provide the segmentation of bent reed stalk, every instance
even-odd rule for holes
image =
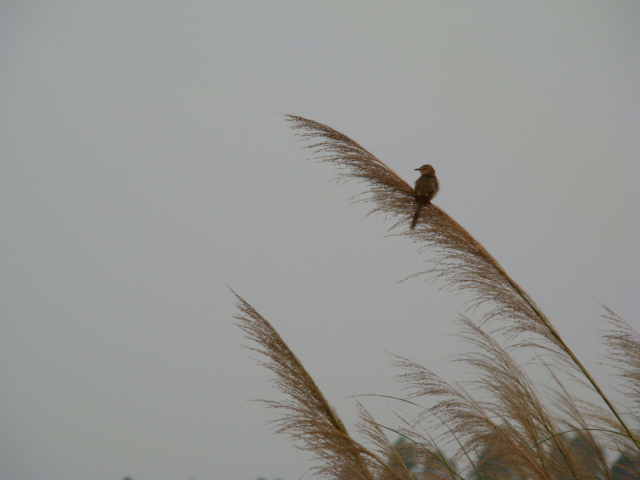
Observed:
[[[465,291],[472,294],[471,307],[487,304],[492,306],[484,316],[485,322],[497,318],[510,321],[499,329],[506,337],[514,340],[525,334],[533,334],[537,339],[525,339],[515,345],[521,347],[535,347],[555,353],[557,358],[563,359],[565,365],[580,372],[606,405],[630,440],[640,449],[640,442],[597,382],[569,347],[547,317],[528,294],[511,278],[497,261],[477,240],[440,208],[432,204],[422,210],[419,226],[415,231],[407,229],[398,234],[409,238],[421,244],[421,250],[432,248],[438,251],[433,261],[435,267],[426,272],[417,273],[411,277],[430,273],[443,280],[447,286],[457,291]],[[373,202],[375,206],[369,213],[382,213],[398,219],[392,228],[406,225],[415,210],[415,190],[383,162],[350,138],[326,125],[298,116],[286,115],[287,120],[304,140],[319,140],[308,146],[313,152],[313,157],[320,162],[330,163],[339,169],[339,179],[352,180],[368,184],[369,188],[361,199]]]
[[[409,398],[428,397],[436,402],[413,419],[398,415],[406,427],[395,429],[379,426],[358,401],[359,431],[374,446],[371,450],[354,440],[307,371],[271,325],[237,294],[239,315],[235,317],[247,338],[258,345],[249,349],[262,353],[268,360],[259,362],[274,374],[273,384],[288,400],[263,402],[280,413],[276,432],[289,435],[303,449],[312,452],[321,465],[313,469],[320,476],[338,479],[353,478],[372,479],[465,478],[440,449],[439,441],[457,445],[456,459],[466,458],[472,469],[469,479],[552,480],[567,478],[599,478],[615,480],[595,436],[603,437],[626,458],[640,458],[640,431],[632,429],[532,298],[515,282],[481,244],[436,204],[423,207],[416,230],[406,228],[415,211],[416,194],[411,186],[379,159],[348,137],[323,124],[298,116],[286,115],[293,129],[307,142],[315,160],[330,163],[339,170],[338,178],[363,183],[368,188],[353,201],[374,203],[369,213],[381,213],[395,220],[390,230],[418,244],[420,253],[429,248],[433,267],[407,278],[428,274],[452,291],[470,293],[469,310],[485,307],[478,325],[463,316],[460,336],[476,350],[461,357],[478,375],[472,384],[484,397],[476,398],[459,386],[453,386],[419,364],[398,356],[395,364],[405,372],[398,376],[409,388]],[[640,417],[640,336],[609,309],[604,317],[612,327],[603,340],[610,349],[609,359],[625,366],[620,375],[633,405],[629,414],[636,424]],[[542,350],[554,364],[543,364],[556,384],[551,407],[544,404],[539,389],[508,352],[528,348]],[[589,402],[569,393],[554,371],[555,366],[588,387],[603,404]],[[383,433],[384,429],[400,434],[411,442],[397,449]],[[436,436],[422,432],[424,420],[442,430]],[[489,334],[481,328],[490,322],[495,327]],[[416,466],[411,470],[403,463],[408,457]],[[506,347],[499,343],[495,335],[507,342]]]
[[[298,447],[312,453],[321,464],[313,469],[317,475],[322,477],[372,480],[376,478],[385,478],[391,480],[405,480],[412,477],[390,469],[385,460],[353,439],[334,409],[329,403],[300,361],[269,322],[241,297],[231,290],[236,297],[239,314],[234,317],[237,321],[237,325],[246,333],[245,338],[255,343],[258,347],[246,347],[265,356],[267,360],[258,363],[271,371],[275,376],[272,380],[277,390],[286,395],[289,399],[282,401],[259,400],[269,408],[277,411],[280,415],[274,422],[277,426],[276,433],[284,433],[299,443]],[[376,436],[376,443],[384,449],[384,442]],[[365,416],[365,409],[360,406],[361,415]],[[369,434],[378,435],[373,428]],[[375,478],[371,471],[379,473]],[[387,447],[387,454],[392,451]]]

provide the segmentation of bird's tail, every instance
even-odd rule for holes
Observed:
[[[414,230],[417,223],[419,219],[421,210],[423,206],[429,203],[426,199],[422,197],[418,197],[416,211],[413,217],[410,227],[411,230]]]

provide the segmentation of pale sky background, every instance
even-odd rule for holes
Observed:
[[[640,1],[527,2],[167,1],[81,1],[1,1],[0,6],[0,279],[0,478],[27,480],[207,480],[298,479],[311,464],[306,455],[272,432],[271,414],[249,399],[281,397],[270,387],[267,372],[254,363],[233,320],[235,302],[228,284],[269,319],[296,353],[349,426],[355,421],[354,393],[402,395],[388,351],[409,357],[454,380],[458,377],[446,360],[466,347],[450,337],[464,300],[421,278],[397,283],[425,267],[424,259],[406,239],[386,237],[390,224],[380,216],[365,217],[369,206],[347,202],[361,187],[335,184],[331,166],[313,163],[280,114],[293,113],[325,123],[358,141],[412,183],[421,163],[434,164],[442,186],[436,202],[480,240],[540,305],[589,367],[602,360],[596,334],[603,302],[639,329],[640,231],[638,188],[640,184]],[[369,398],[364,401],[376,417],[390,424],[392,401]]]

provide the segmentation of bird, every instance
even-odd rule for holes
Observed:
[[[417,205],[416,210],[411,223],[410,229],[414,230],[418,221],[422,207],[430,204],[432,199],[435,197],[439,189],[439,185],[435,173],[435,169],[430,165],[424,165],[414,170],[420,171],[421,175],[415,183],[415,188]]]

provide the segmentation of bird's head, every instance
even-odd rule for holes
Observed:
[[[435,173],[435,169],[430,165],[424,165],[414,170],[420,171],[421,175],[423,175],[427,174],[434,175]]]

